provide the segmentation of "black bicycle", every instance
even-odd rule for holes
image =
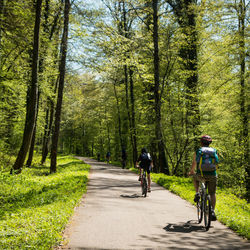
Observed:
[[[143,169],[143,173],[141,177],[141,182],[142,196],[146,197],[147,195],[148,187],[146,175],[146,171],[147,170]]]
[[[210,227],[211,223],[212,210],[211,205],[211,200],[207,190],[207,182],[205,182],[202,178],[199,182],[199,195],[200,197],[198,201],[197,202],[197,207],[198,223],[201,223],[203,218],[206,231],[208,231]]]

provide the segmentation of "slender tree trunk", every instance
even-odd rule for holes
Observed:
[[[243,148],[243,162],[242,162],[245,169],[247,175],[246,177],[247,199],[249,202],[250,198],[250,184],[249,179],[250,175],[249,156],[249,148],[248,121],[248,115],[249,111],[246,106],[246,78],[245,74],[246,70],[246,62],[245,64],[246,58],[245,35],[246,8],[246,5],[245,0],[240,0],[240,2],[238,8],[238,25],[239,37],[239,41],[240,69],[240,87],[241,85],[240,92],[240,109],[241,121],[242,125],[241,140]]]
[[[39,103],[40,91],[38,94],[37,105],[36,114],[36,118],[35,122],[34,129],[32,137],[31,144],[29,149],[29,153],[28,158],[26,164],[27,167],[31,167],[32,162],[33,158],[34,149],[35,145],[36,136],[37,120],[39,107]]]
[[[58,143],[60,126],[61,116],[61,112],[63,96],[64,81],[65,75],[66,62],[67,52],[68,29],[69,25],[70,0],[65,0],[64,17],[64,27],[62,39],[61,52],[61,58],[59,70],[60,74],[59,84],[58,91],[57,101],[55,117],[55,121],[52,138],[51,156],[51,160],[50,171],[52,173],[56,172],[57,159],[57,155]]]
[[[39,44],[40,23],[41,15],[41,10],[42,0],[37,0],[36,5],[36,17],[34,31],[33,56],[32,54],[32,77],[30,85],[28,86],[27,95],[27,101],[26,118],[22,144],[20,149],[16,160],[11,171],[20,172],[23,166],[27,153],[29,149],[30,145],[35,124],[36,116],[37,112],[36,111],[37,106],[38,86],[38,73],[37,75],[38,70],[38,66]]]
[[[135,114],[135,107],[134,90],[133,73],[133,71],[130,67],[129,69],[130,89],[130,93],[131,111],[131,126],[132,138],[133,144],[132,142],[133,148],[133,161],[135,167],[135,165],[138,157],[137,156],[137,138],[136,131]]]
[[[135,159],[134,152],[134,143],[132,133],[132,124],[130,111],[129,98],[129,91],[128,74],[128,69],[127,65],[124,65],[124,69],[125,85],[126,101],[126,105],[127,113],[129,124],[129,132],[132,149],[133,159],[133,165],[134,163],[134,157]]]
[[[123,147],[124,147],[122,138],[121,125],[121,119],[120,108],[119,101],[116,89],[115,82],[113,84],[114,92],[116,100],[117,111],[118,123],[118,129],[119,137],[120,145],[121,151]]]
[[[154,88],[155,110],[155,126],[156,144],[158,148],[158,158],[156,163],[160,172],[165,172],[163,173],[169,174],[169,169],[166,157],[165,150],[165,146],[162,132],[161,119],[161,107],[160,86],[160,77],[159,72],[160,68],[159,55],[158,34],[158,0],[153,0],[152,4],[153,10],[153,32],[154,54]]]

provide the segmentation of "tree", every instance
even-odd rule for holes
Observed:
[[[160,171],[161,172],[165,172],[163,173],[169,174],[169,170],[167,161],[165,153],[165,145],[162,132],[161,111],[161,105],[160,84],[160,71],[159,73],[160,68],[159,55],[158,34],[158,0],[153,0],[152,2],[153,14],[153,32],[154,54],[153,52],[154,60],[154,88],[155,110],[155,127],[156,143],[158,147],[158,160],[157,164]]]
[[[200,122],[200,118],[198,96],[197,90],[198,80],[198,37],[196,25],[196,18],[197,18],[195,6],[196,6],[196,0],[189,0],[185,1],[179,0],[166,0],[172,7],[182,31],[185,41],[181,46],[179,51],[181,59],[182,59],[183,69],[186,75],[185,83],[186,91],[186,130],[187,138],[190,138],[195,141],[195,149],[198,145],[198,137],[200,134],[199,128]]]
[[[69,0],[65,0],[64,15],[64,26],[61,44],[61,57],[59,69],[60,74],[59,77],[59,82],[57,100],[56,110],[55,115],[55,119],[52,138],[51,154],[51,158],[50,171],[52,173],[56,172],[57,159],[57,155],[58,141],[60,128],[61,116],[61,112],[63,97],[64,80],[65,76],[65,72],[66,64],[68,36],[69,18],[70,6],[70,2]]]
[[[38,90],[38,79],[37,75],[38,69],[39,42],[40,26],[41,14],[41,10],[42,0],[37,0],[36,5],[36,17],[35,21],[33,46],[32,63],[32,75],[31,82],[28,88],[27,93],[27,101],[26,118],[22,144],[20,149],[16,160],[13,166],[13,170],[11,172],[15,171],[16,172],[21,172],[25,159],[27,153],[31,142],[32,136],[34,129],[37,111],[36,113],[37,106]]]

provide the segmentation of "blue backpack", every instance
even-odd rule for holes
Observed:
[[[208,172],[217,170],[216,169],[216,163],[217,165],[219,161],[216,149],[209,147],[202,147],[198,149],[196,153],[196,158],[197,166],[198,166],[200,170],[204,171],[208,171]]]

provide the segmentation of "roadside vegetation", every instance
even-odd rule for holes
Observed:
[[[250,239],[250,205],[245,199],[241,199],[236,196],[230,192],[230,190],[218,187],[217,192],[217,200],[215,212],[218,220],[233,230],[241,236],[245,238]],[[183,177],[170,176],[160,173],[151,173],[152,182],[153,181],[186,200],[193,204],[195,204],[193,200],[195,193],[192,181],[192,179]],[[137,172],[137,169],[131,168],[132,172]]]
[[[49,163],[43,166],[36,163],[30,168],[25,168],[20,175],[11,175],[7,172],[0,172],[0,249],[50,249],[55,245],[62,241],[62,232],[80,199],[86,191],[86,186],[88,179],[89,165],[85,164],[81,161],[69,156],[58,157],[58,169],[57,173],[49,174]]]

